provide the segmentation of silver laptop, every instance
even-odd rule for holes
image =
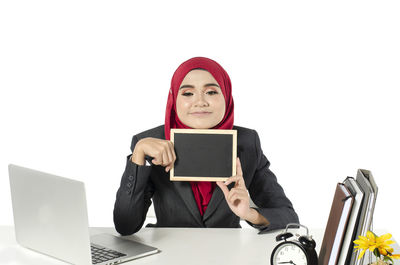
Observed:
[[[136,242],[107,234],[97,235],[90,237],[89,232],[85,190],[84,183],[26,168],[9,164],[9,173],[14,219],[16,240],[22,246],[67,262],[80,265],[97,264],[114,264],[157,253],[159,249]]]

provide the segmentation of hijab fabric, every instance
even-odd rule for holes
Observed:
[[[202,69],[208,71],[215,79],[218,83],[225,99],[225,105],[226,107],[224,116],[220,123],[211,129],[232,129],[234,120],[234,105],[232,95],[230,78],[225,70],[216,61],[203,57],[194,57],[182,63],[175,72],[172,78],[167,102],[165,120],[165,139],[170,141],[170,128],[190,128],[181,122],[178,117],[176,107],[176,101],[180,86],[184,78],[191,70],[198,69]],[[211,198],[215,186],[215,182],[191,182],[191,185],[197,205],[202,216],[206,209]]]

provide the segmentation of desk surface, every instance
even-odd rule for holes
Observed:
[[[125,238],[144,243],[158,248],[162,251],[157,254],[135,260],[124,264],[172,264],[176,265],[183,264],[227,264],[231,265],[238,264],[269,264],[269,260],[273,247],[276,245],[275,236],[282,231],[277,231],[259,236],[256,229],[239,229],[185,228],[143,228],[136,234]],[[12,226],[0,226],[0,264],[11,264],[15,265],[24,264],[39,264],[43,265],[52,264],[67,264],[65,263],[29,250],[18,245],[15,240],[14,229]],[[91,235],[102,233],[119,234],[112,228],[90,228]],[[323,235],[323,230],[311,230],[310,233],[312,234],[317,243],[317,254]]]

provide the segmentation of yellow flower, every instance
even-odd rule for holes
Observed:
[[[359,255],[358,259],[361,259],[367,250],[371,251],[372,252],[376,255],[382,255],[391,258],[396,259],[400,259],[400,254],[392,254],[394,250],[393,249],[390,245],[396,242],[393,241],[389,239],[393,236],[392,235],[388,233],[379,237],[372,233],[373,232],[368,231],[366,235],[367,236],[359,236],[358,240],[353,241],[356,245],[353,247],[357,250],[362,250]],[[375,249],[377,249],[379,253],[380,254],[375,253]]]
[[[392,236],[393,235],[389,234],[389,233],[376,238],[376,246],[378,249],[380,254],[386,256],[388,255],[388,252],[391,253],[393,252],[393,248],[392,248],[388,245],[395,243],[394,241],[390,240],[389,240]]]
[[[363,256],[366,250],[369,249],[372,253],[376,247],[377,247],[375,239],[375,235],[372,232],[368,231],[366,236],[359,236],[359,239],[354,241],[353,240],[354,244],[358,244],[357,245],[353,247],[357,250],[361,250],[362,249],[361,253],[359,255],[358,259],[361,259]]]

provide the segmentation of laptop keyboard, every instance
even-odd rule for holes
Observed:
[[[92,264],[96,264],[104,262],[118,258],[124,256],[126,256],[126,254],[121,253],[114,250],[109,249],[98,245],[93,245],[92,243],[91,248],[92,260]]]

